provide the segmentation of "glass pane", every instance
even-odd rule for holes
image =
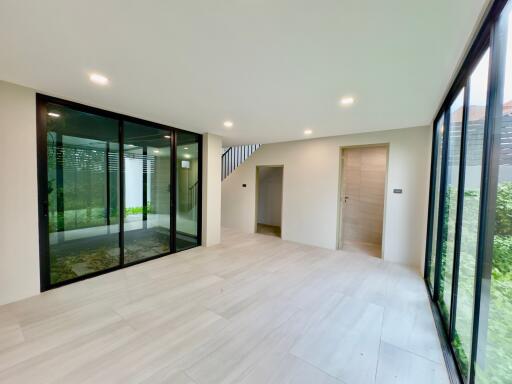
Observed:
[[[171,137],[168,131],[154,127],[130,122],[124,122],[124,162],[125,206],[124,241],[124,263],[129,263],[170,252],[170,192],[172,187],[170,182],[171,166]]]
[[[434,286],[436,262],[437,242],[439,207],[440,179],[441,180],[442,153],[443,149],[444,125],[444,116],[441,116],[436,128],[436,136],[437,156],[435,160],[436,174],[434,189],[434,198],[433,219],[432,232],[431,263],[429,273],[429,277],[430,287],[432,291]]]
[[[446,186],[445,197],[442,246],[441,253],[441,259],[439,287],[439,302],[442,315],[448,325],[451,302],[454,252],[455,228],[457,205],[459,169],[460,159],[461,137],[462,114],[464,94],[464,90],[462,90],[451,105],[450,110],[450,124],[448,136],[448,146],[446,176]]]
[[[469,359],[471,352],[474,297],[474,288],[478,234],[479,212],[484,128],[487,99],[487,89],[489,65],[489,52],[487,51],[473,72],[470,79],[468,114],[468,119],[466,131],[466,155],[463,209],[461,239],[460,259],[455,326],[455,331],[453,344],[462,373],[467,378],[469,367]]]
[[[183,132],[176,132],[177,144],[177,153],[176,176],[177,189],[176,192],[177,205],[176,216],[176,250],[182,250],[198,245],[198,203],[200,183],[199,182],[199,136],[195,134]]]
[[[492,247],[492,265],[486,264],[483,270],[482,290],[478,339],[477,363],[475,369],[477,383],[510,383],[512,376],[512,114],[512,22],[510,12],[503,14],[504,19],[508,24],[508,34],[498,35],[499,39],[506,39],[506,64],[504,70],[504,82],[503,105],[501,111],[501,115],[495,116],[499,124],[496,138],[499,152],[492,155],[498,161],[497,176],[492,169],[489,179],[496,184],[489,186],[490,206],[495,208],[495,216],[493,221],[486,223],[494,232]]]
[[[78,111],[57,104],[47,103],[48,198],[49,239],[50,267],[50,283],[54,284],[119,265],[119,226],[118,191],[119,169],[118,124],[116,120]]]

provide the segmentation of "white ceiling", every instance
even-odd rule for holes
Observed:
[[[223,135],[225,144],[263,143],[302,139],[304,129],[311,128],[315,137],[416,126],[430,123],[487,0],[144,0],[44,0],[0,0],[0,79],[34,88],[41,92],[197,132],[211,132]],[[88,74],[95,71],[110,77],[111,85],[102,88],[89,82]],[[339,107],[339,98],[351,94],[357,99],[353,107]],[[236,124],[229,131],[223,127],[223,121],[230,119]]]

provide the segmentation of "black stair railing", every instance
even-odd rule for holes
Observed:
[[[188,208],[189,210],[196,206],[197,206],[198,193],[198,189],[199,181],[196,181],[195,183],[188,188]]]
[[[254,145],[231,146],[222,156],[222,170],[221,172],[223,181],[230,174],[259,148],[262,144],[253,144]]]

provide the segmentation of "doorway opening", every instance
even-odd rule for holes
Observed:
[[[256,232],[262,234],[278,237],[281,237],[282,221],[283,178],[283,166],[257,166],[256,171]]]
[[[377,257],[382,257],[382,253],[384,213],[384,208],[387,174],[388,152],[388,145],[373,145],[369,146],[346,147],[341,149],[341,163],[340,226],[338,248],[345,250],[363,253]]]

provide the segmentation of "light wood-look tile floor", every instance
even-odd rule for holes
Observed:
[[[196,384],[211,383],[274,384],[295,383],[328,384],[387,383],[418,384],[449,383],[424,284],[418,272],[362,254],[327,250],[298,244],[263,235],[248,235],[224,229],[222,244],[211,248],[197,248],[44,293],[38,296],[0,307],[0,383],[159,383]]]

